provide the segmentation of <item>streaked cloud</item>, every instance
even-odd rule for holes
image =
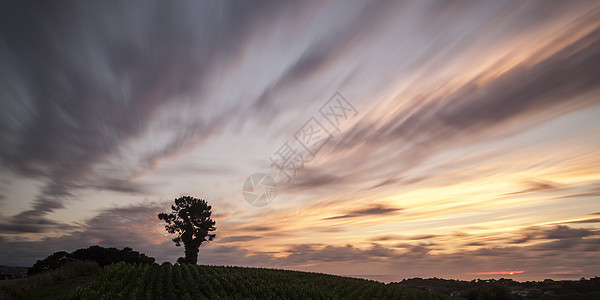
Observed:
[[[11,1],[0,4],[0,225],[0,264],[30,264],[56,250],[72,250],[92,244],[133,248],[163,260],[175,261],[182,249],[174,247],[156,216],[176,197],[188,193],[211,202],[217,222],[217,239],[200,250],[202,263],[277,267],[354,274],[357,268],[371,274],[390,274],[399,279],[412,276],[512,276],[529,279],[551,276],[597,276],[598,266],[590,263],[599,252],[597,199],[600,194],[600,121],[600,6],[595,1],[532,2],[312,1],[212,1],[167,3],[159,1],[42,3]],[[277,182],[277,201],[259,209],[247,204],[240,193],[243,180],[252,173],[276,171],[268,159],[338,90],[358,111],[289,181]]]
[[[401,208],[397,208],[380,205],[375,205],[373,206],[364,208],[350,211],[341,215],[325,218],[325,220],[341,219],[346,218],[351,218],[367,216],[379,215],[383,215],[397,212],[402,210]]]

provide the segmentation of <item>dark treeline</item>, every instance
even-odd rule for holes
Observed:
[[[577,281],[571,281],[567,280],[557,281],[549,279],[542,281],[534,281],[520,282],[505,278],[497,279],[464,281],[435,278],[424,279],[420,278],[405,279],[400,282],[390,283],[407,287],[423,289],[447,295],[464,298],[468,300],[475,299],[503,300],[522,299],[600,299],[600,276],[588,279],[583,278]]]
[[[146,255],[146,254],[135,251],[132,248],[126,247],[120,250],[114,247],[106,248],[97,245],[76,250],[70,253],[63,251],[56,252],[42,260],[38,260],[32,267],[28,269],[27,274],[30,275],[57,269],[71,261],[92,261],[96,262],[102,267],[118,262],[133,263],[144,263],[153,264],[155,259]]]

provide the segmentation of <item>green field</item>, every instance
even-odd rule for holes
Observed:
[[[293,299],[447,299],[447,297],[419,290],[384,284],[380,282],[314,273],[270,269],[231,267],[162,264],[164,265],[132,264],[119,263],[104,268],[88,286],[76,289],[66,299],[280,299],[284,298]]]

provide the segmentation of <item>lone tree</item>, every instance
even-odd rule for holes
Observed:
[[[209,233],[215,230],[215,222],[211,218],[211,207],[205,200],[194,198],[190,196],[183,196],[174,200],[176,204],[171,206],[173,212],[169,213],[159,213],[158,218],[165,221],[168,225],[164,226],[168,233],[179,235],[173,240],[178,247],[183,242],[185,250],[185,257],[184,262],[192,264],[196,264],[200,245],[204,242],[212,241],[216,235]],[[181,257],[178,261],[181,262]]]

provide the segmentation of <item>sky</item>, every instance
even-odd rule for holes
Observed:
[[[175,262],[184,249],[175,246],[156,214],[167,211],[175,198],[188,195],[207,200],[212,207],[217,237],[200,248],[199,263],[293,269],[392,281],[415,277],[474,278],[512,278],[516,280],[575,279],[600,275],[600,92],[600,3],[594,1],[63,1],[1,1],[0,12],[0,265],[28,266],[58,250],[71,251],[93,245],[122,248],[127,246],[163,261]]]

